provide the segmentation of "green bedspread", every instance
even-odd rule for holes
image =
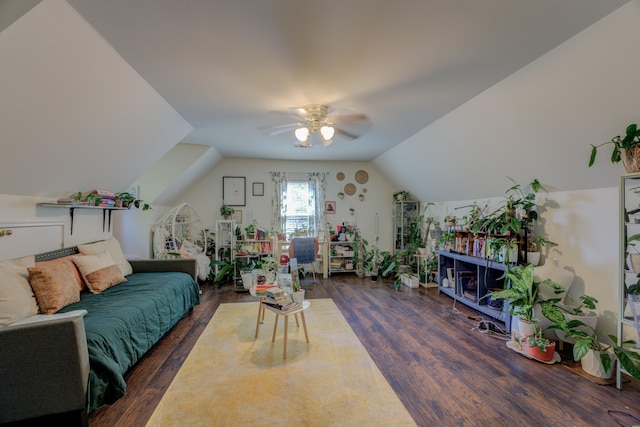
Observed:
[[[91,412],[105,404],[111,404],[124,395],[127,390],[124,375],[154,344],[186,314],[189,309],[200,302],[199,286],[189,274],[174,272],[163,272],[161,273],[135,273],[127,276],[127,282],[116,285],[99,294],[83,294],[80,301],[63,308],[63,312],[80,309],[85,309],[89,312],[84,318],[90,364],[88,400],[88,411]]]

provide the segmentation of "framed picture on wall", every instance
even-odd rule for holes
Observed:
[[[254,196],[264,196],[264,183],[262,182],[255,182],[253,183],[252,194]]]
[[[223,203],[229,206],[246,206],[246,177],[239,177],[223,176]]]
[[[325,204],[325,213],[328,214],[335,214],[336,212],[336,202],[334,201],[326,201]]]

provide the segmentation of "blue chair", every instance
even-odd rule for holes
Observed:
[[[311,237],[296,237],[291,240],[289,247],[289,258],[296,258],[298,265],[307,264],[311,264],[311,267],[314,281],[315,283],[315,263],[319,249],[319,243],[317,238]]]

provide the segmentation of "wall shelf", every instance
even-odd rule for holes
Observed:
[[[70,222],[70,234],[73,234],[74,217],[74,213],[75,209],[84,209],[103,210],[103,231],[111,231],[111,215],[113,210],[128,210],[128,208],[118,207],[110,207],[92,206],[80,204],[63,204],[48,202],[43,202],[35,204],[37,206],[49,208],[64,208],[69,210]]]

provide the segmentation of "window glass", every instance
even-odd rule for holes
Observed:
[[[286,219],[285,232],[289,235],[296,232],[302,232],[306,233],[309,229],[310,219],[310,212],[311,206],[310,201],[309,186],[307,182],[303,181],[291,181],[287,183],[286,210],[284,216]]]

